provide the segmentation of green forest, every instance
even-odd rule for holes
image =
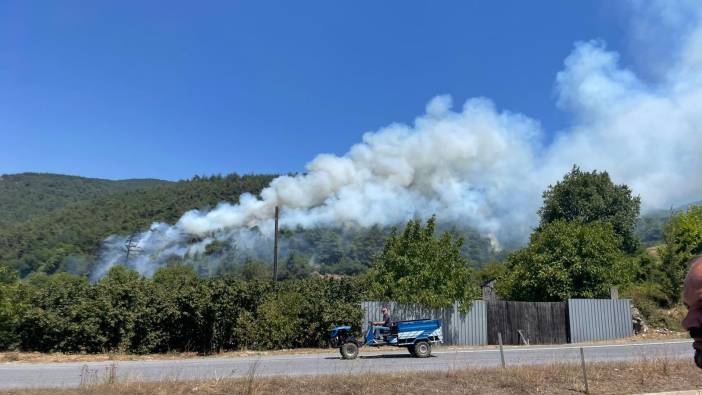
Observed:
[[[173,183],[148,182],[139,188],[71,197],[42,208],[2,227],[0,244],[0,349],[33,351],[153,353],[171,351],[197,351],[203,353],[240,349],[267,349],[326,346],[326,331],[335,324],[350,323],[359,328],[361,313],[358,302],[365,299],[390,300],[441,307],[458,302],[463,310],[469,308],[484,281],[497,280],[497,292],[503,299],[527,301],[561,301],[570,298],[608,298],[610,287],[618,287],[654,326],[677,328],[678,317],[667,312],[680,307],[681,285],[690,259],[702,253],[702,206],[696,205],[640,217],[641,199],[626,185],[614,185],[607,172],[584,172],[575,166],[562,180],[544,190],[538,223],[524,247],[495,254],[487,239],[468,229],[440,223],[440,213],[424,221],[416,219],[398,227],[361,229],[283,229],[284,248],[279,282],[271,281],[270,260],[233,261],[214,272],[199,267],[196,260],[171,262],[147,279],[125,266],[116,266],[95,283],[86,277],[102,240],[112,233],[127,234],[145,229],[153,221],[173,222],[188,209],[212,207],[222,200],[235,201],[242,192],[257,193],[271,181],[272,175],[198,177]],[[206,253],[226,255],[231,246],[212,243]],[[44,188],[45,183],[15,183],[13,188]],[[20,210],[5,200],[3,208]]]
[[[209,209],[224,201],[236,202],[242,193],[258,194],[276,175],[237,175],[202,177],[176,182],[145,180],[114,181],[82,179],[76,177],[42,174],[23,174],[3,177],[0,181],[0,191],[13,191],[0,201],[0,212],[8,212],[6,225],[0,226],[0,265],[6,266],[23,278],[35,272],[46,273],[67,272],[84,276],[92,270],[102,241],[111,234],[127,235],[146,230],[154,222],[174,223],[185,212],[192,209]],[[314,272],[325,274],[354,274],[365,272],[370,265],[372,256],[380,251],[391,228],[373,227],[369,229],[352,228],[310,229],[282,229],[281,236],[285,243],[281,252],[285,270],[282,276],[300,278]],[[248,278],[269,277],[271,257],[265,259],[225,260],[215,269],[202,267],[202,260],[194,259],[178,262],[193,266],[200,275],[207,276],[235,273]],[[478,265],[496,258],[488,239],[470,228],[444,227],[464,237],[463,254]],[[208,254],[232,253],[231,246],[213,244],[208,250]],[[53,187],[59,192],[52,199],[51,209],[43,204]],[[83,184],[100,186],[87,192]],[[28,209],[32,204],[39,208]]]

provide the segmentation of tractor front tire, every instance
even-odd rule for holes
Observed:
[[[413,355],[416,357],[421,358],[425,358],[431,356],[431,344],[425,341],[419,341],[414,344],[414,351]]]
[[[354,342],[348,342],[344,344],[340,347],[340,351],[342,358],[347,360],[351,360],[355,359],[358,355],[359,351],[358,345]]]

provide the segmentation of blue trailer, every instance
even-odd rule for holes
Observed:
[[[359,339],[353,334],[351,326],[338,326],[331,330],[331,344],[339,349],[343,359],[354,359],[358,356],[359,348],[363,346],[379,347],[384,346],[406,347],[412,356],[420,358],[431,356],[432,345],[443,342],[442,329],[440,320],[421,319],[395,322],[388,328],[380,326],[374,326],[370,321],[365,337]]]

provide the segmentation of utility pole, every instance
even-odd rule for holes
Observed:
[[[277,283],[278,275],[278,249],[279,227],[279,208],[278,206],[275,207],[275,211],[274,242],[273,266],[273,281]]]
[[[132,233],[127,239],[125,243],[126,256],[125,261],[125,265],[128,266],[129,262],[129,258],[132,253],[136,254],[142,250],[134,239],[135,237],[135,233]]]

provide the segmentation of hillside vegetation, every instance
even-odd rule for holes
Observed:
[[[54,211],[75,203],[83,202],[106,196],[111,194],[139,189],[147,189],[171,183],[163,180],[149,179],[107,180],[64,175],[40,173],[20,173],[22,174],[0,175],[0,227],[25,221]]]
[[[3,198],[6,206],[15,212],[22,211],[21,207],[46,200],[55,186],[57,196],[66,196],[61,207],[59,198],[55,197],[50,207],[27,210],[25,221],[15,220],[0,228],[0,263],[23,277],[35,272],[51,274],[64,271],[80,275],[89,274],[97,262],[97,254],[104,239],[112,234],[127,235],[146,230],[154,222],[175,223],[184,212],[193,209],[209,209],[221,202],[237,202],[242,193],[258,194],[276,175],[245,175],[231,174],[226,176],[199,177],[173,183],[147,180],[111,181],[83,179],[76,177],[45,175],[29,175],[3,176],[15,186],[5,188],[14,191]],[[282,229],[281,278],[304,278],[313,272],[337,274],[356,274],[365,272],[391,232],[391,227],[372,227],[367,229],[345,228]],[[208,249],[205,256],[194,256],[172,262],[191,266],[203,277],[235,273],[244,279],[269,278],[271,257],[266,250],[261,256],[242,255],[235,246],[213,243]],[[464,238],[461,252],[475,264],[480,264],[497,258],[489,240],[467,227],[458,228],[445,224],[439,230],[447,230]],[[99,189],[97,185],[110,185]]]
[[[237,201],[240,194],[247,192],[258,193],[275,176],[269,175],[240,176],[233,174],[225,177],[216,176],[162,184],[143,189],[130,189],[59,208],[41,215],[37,215],[24,222],[16,223],[0,228],[0,265],[4,265],[24,276],[35,271],[50,273],[63,270],[85,273],[90,267],[102,240],[112,234],[128,234],[146,229],[154,221],[175,222],[186,210],[211,207],[222,201]],[[22,196],[17,195],[16,200],[22,200]],[[21,207],[19,202],[14,207]]]
[[[396,300],[406,303],[419,303],[433,307],[450,307],[456,300],[466,309],[485,280],[497,279],[496,293],[505,300],[542,301],[608,297],[610,287],[619,287],[622,296],[630,298],[648,320],[668,327],[679,319],[662,317],[658,311],[680,306],[680,287],[690,258],[702,252],[702,205],[673,215],[663,230],[664,243],[653,256],[632,237],[640,201],[627,185],[614,185],[607,172],[582,172],[576,167],[559,182],[545,190],[539,223],[526,246],[494,261],[477,270],[466,255],[465,242],[478,246],[490,244],[483,238],[464,238],[462,231],[450,228],[442,232],[436,219],[412,220],[397,229],[286,229],[283,235],[286,245],[279,284],[271,281],[269,260],[236,261],[237,249],[222,241],[209,245],[203,254],[219,257],[219,271],[209,271],[207,256],[165,262],[149,279],[119,264],[94,283],[85,276],[51,272],[66,271],[84,274],[102,237],[112,233],[125,233],[146,228],[153,220],[173,222],[187,209],[225,200],[234,201],[242,191],[259,191],[273,176],[237,176],[200,178],[147,190],[130,191],[60,210],[15,226],[1,237],[0,250],[22,275],[32,273],[21,280],[4,265],[0,265],[0,349],[75,352],[119,351],[137,353],[196,350],[202,353],[242,349],[271,349],[325,346],[325,333],[333,324],[348,323],[360,328],[359,300]],[[318,276],[312,272],[354,274],[354,276]],[[76,257],[83,257],[86,267],[75,264]]]

